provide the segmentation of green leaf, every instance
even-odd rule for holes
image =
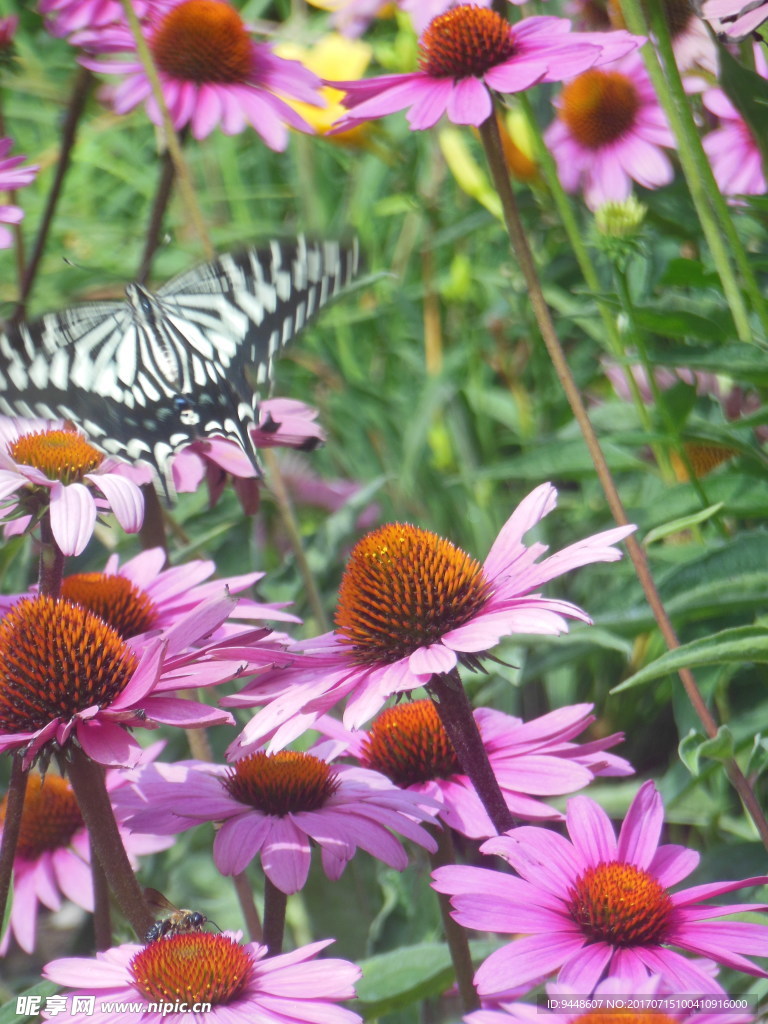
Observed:
[[[719,502],[690,515],[679,518],[661,525],[650,531],[643,539],[643,544],[647,546],[669,535],[680,533],[717,515],[723,507],[724,502]]]
[[[22,1024],[26,1020],[38,1020],[40,1015],[36,1012],[19,1014],[16,1008],[18,1004],[17,1000],[21,997],[33,997],[38,996],[41,1000],[40,1007],[43,1008],[47,997],[57,992],[58,987],[50,982],[40,982],[19,994],[0,1008],[0,1024]]]
[[[723,323],[722,318],[716,320],[682,309],[676,309],[638,306],[634,308],[632,315],[635,325],[664,337],[680,338],[684,337],[721,343],[725,332],[733,333],[732,326]]]
[[[768,769],[768,737],[763,736],[762,733],[757,733],[754,738],[753,743],[753,748],[750,755],[745,774],[750,779],[755,780]]]
[[[768,362],[764,349],[753,344],[749,345],[733,343],[706,349],[685,346],[656,348],[650,347],[648,355],[651,362],[656,365],[673,366],[680,366],[717,373],[727,374],[731,379],[762,385],[768,384]]]
[[[667,652],[610,691],[614,694],[671,674],[682,668],[694,668],[706,665],[751,662],[768,662],[768,627],[760,625],[731,628],[699,639]]]
[[[357,1002],[363,1004],[361,1010],[367,1018],[375,1017],[441,994],[453,984],[454,970],[448,948],[444,943],[424,943],[373,956],[359,964],[364,975],[357,985]],[[472,941],[470,946],[473,962],[478,963],[503,943],[489,941]]]

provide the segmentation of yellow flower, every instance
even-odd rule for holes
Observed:
[[[372,57],[372,47],[360,40],[350,39],[335,32],[322,37],[310,48],[291,43],[282,43],[274,49],[282,58],[298,60],[321,78],[335,80],[354,80],[362,77]],[[340,102],[344,91],[325,86],[320,91],[328,106],[320,108],[285,97],[285,101],[294,109],[321,135],[326,135],[334,123],[346,113]],[[366,124],[331,137],[332,141],[347,145],[360,145],[368,128]],[[338,4],[338,0],[318,0],[316,5],[331,9]]]

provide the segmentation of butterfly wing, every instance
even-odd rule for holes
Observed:
[[[273,357],[316,312],[351,280],[357,268],[357,247],[330,242],[310,243],[300,239],[290,243],[274,242],[264,249],[251,248],[221,257],[186,272],[166,283],[155,295],[136,285],[127,286],[127,302],[77,306],[10,329],[0,336],[0,411],[10,415],[70,419],[107,452],[150,462],[158,472],[171,494],[169,455],[192,439],[223,435],[238,442],[256,463],[247,430],[258,418],[258,398],[248,373],[259,387],[271,380]]]

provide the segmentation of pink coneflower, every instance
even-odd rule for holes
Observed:
[[[280,97],[285,96],[316,105],[323,103],[318,96],[320,80],[300,63],[277,57],[267,43],[255,43],[236,9],[224,0],[177,0],[148,11],[143,30],[158,70],[167,106],[176,130],[189,125],[194,139],[204,139],[218,125],[225,134],[239,134],[250,124],[270,148],[281,151],[287,146],[288,127],[311,133],[311,127]],[[142,64],[135,56],[135,42],[126,24],[122,23],[77,39],[92,53],[126,53],[127,60],[100,60],[87,56],[80,61],[93,71],[124,75],[123,81],[109,90],[110,102],[116,112],[123,115],[145,101],[148,115],[155,125],[162,121]]]
[[[593,209],[608,201],[621,201],[630,195],[633,180],[646,188],[658,188],[670,182],[674,174],[672,164],[661,147],[675,147],[675,141],[639,55],[632,54],[605,70],[592,69],[570,81],[563,89],[557,102],[558,117],[545,134],[545,139],[555,158],[563,188],[573,192],[582,188],[587,205]]]
[[[67,600],[39,596],[17,602],[0,622],[0,752],[23,747],[27,766],[42,752],[48,754],[76,740],[90,758],[108,766],[129,766],[137,764],[143,751],[129,731],[134,727],[167,724],[188,728],[233,722],[228,712],[176,696],[175,690],[211,685],[235,676],[238,666],[222,659],[206,662],[203,654],[183,653],[202,640],[225,619],[231,609],[229,600],[206,604],[190,612],[163,637],[148,640],[133,647],[97,615]]]
[[[765,195],[767,188],[762,153],[751,130],[740,113],[722,89],[714,88],[706,91],[702,98],[705,107],[721,120],[721,126],[703,137],[703,145],[711,163],[714,176],[721,191],[727,196],[744,195]],[[768,63],[765,59],[763,45],[755,44],[753,48],[755,61],[755,69],[764,79],[768,78]]]
[[[138,532],[143,522],[144,504],[142,492],[130,475],[130,469],[116,459],[107,457],[87,442],[84,437],[61,421],[28,420],[0,417],[0,515],[14,520],[7,532],[20,532],[49,506],[52,535],[64,555],[76,555],[82,552],[92,536],[98,514],[111,510],[124,530],[130,533]]]
[[[561,708],[528,722],[489,708],[475,709],[474,715],[491,765],[509,809],[516,818],[535,820],[559,820],[564,816],[537,798],[571,793],[586,786],[598,775],[630,775],[634,769],[623,759],[604,752],[623,740],[623,734],[614,734],[586,744],[570,742],[593,722],[592,705],[584,704]],[[485,838],[497,834],[469,777],[464,774],[432,700],[420,700],[393,706],[380,714],[368,732],[346,732],[341,725],[326,717],[318,724],[324,733],[339,740],[366,767],[381,773],[397,785],[414,793],[424,793],[440,805],[439,818],[449,827],[472,838]]]
[[[45,17],[45,26],[52,35],[62,37],[84,30],[95,30],[124,21],[124,10],[120,0],[39,0],[38,6],[41,14]],[[132,0],[137,16],[143,19],[152,6],[158,7],[163,0]]]
[[[214,437],[193,441],[172,456],[172,470],[174,485],[179,493],[194,492],[204,479],[207,483],[212,507],[217,503],[231,474],[235,489],[247,514],[253,514],[259,507],[259,474],[251,459],[237,443],[224,438]],[[258,448],[283,447],[311,450],[325,440],[325,432],[316,422],[318,411],[298,400],[274,398],[261,401],[259,408],[259,424],[248,431],[253,442]]]
[[[763,905],[710,906],[702,901],[723,893],[768,882],[768,876],[706,884],[672,893],[668,889],[689,875],[700,861],[697,852],[678,845],[658,845],[664,816],[662,800],[651,781],[641,787],[627,813],[617,841],[611,821],[597,803],[582,796],[569,800],[566,818],[570,841],[547,829],[525,826],[485,842],[481,851],[502,856],[521,877],[465,866],[438,868],[433,874],[435,889],[452,896],[453,916],[465,927],[523,936],[492,953],[476,972],[475,981],[480,997],[494,1001],[514,998],[519,987],[558,972],[557,981],[589,995],[603,978],[614,974],[638,984],[650,974],[662,974],[665,984],[679,993],[701,994],[724,991],[701,965],[669,947],[675,946],[755,976],[768,975],[743,954],[764,955],[768,949],[768,925],[710,920],[747,910],[761,909]]]
[[[0,944],[0,955],[6,954],[12,933],[21,948],[29,954],[34,950],[38,909],[41,904],[54,912],[60,909],[63,897],[91,913],[94,907],[89,838],[71,787],[65,779],[50,771],[44,776],[31,772],[27,785],[20,832],[13,869],[13,900],[9,928]],[[137,856],[167,849],[173,842],[172,838],[130,831],[119,825],[120,835],[132,866],[137,868]],[[106,773],[107,788],[111,796],[128,782],[123,773],[111,770]],[[0,835],[7,805],[4,799],[0,804]],[[147,760],[160,752],[156,744],[153,752],[144,754]]]
[[[266,673],[241,692],[225,699],[227,706],[267,706],[252,719],[232,748],[234,757],[272,737],[272,747],[289,742],[345,696],[349,698],[343,721],[350,728],[358,727],[379,711],[389,696],[425,686],[434,674],[450,673],[461,662],[472,667],[505,636],[519,633],[556,635],[568,630],[566,617],[591,622],[585,611],[570,603],[542,596],[535,589],[565,572],[593,562],[615,561],[622,556],[614,545],[635,529],[622,526],[588,538],[538,562],[547,549],[544,544],[523,545],[522,537],[556,506],[556,490],[545,483],[526,497],[501,530],[483,565],[448,541],[431,532],[406,524],[387,524],[364,537],[353,549],[341,584],[334,631],[289,647],[293,660],[288,668]]]
[[[546,987],[547,995],[561,1010],[549,1010],[537,1005],[518,1002],[503,1003],[496,1009],[477,1010],[464,1017],[466,1024],[601,1024],[668,1024],[752,1024],[752,1014],[731,1012],[724,1008],[709,1013],[700,1009],[679,1009],[686,1001],[682,993],[670,990],[660,975],[653,975],[643,980],[631,980],[624,977],[609,977],[596,986],[594,994],[594,1009],[565,1009],[586,1002],[584,993],[566,985],[551,984]],[[619,1007],[623,1001],[626,1007],[612,1011],[609,1004]],[[645,1012],[644,1005],[650,1008],[650,1012]]]
[[[607,33],[570,33],[571,24],[569,20],[546,16],[526,18],[512,25],[493,9],[472,4],[462,4],[433,19],[419,39],[419,71],[354,81],[328,83],[347,91],[342,104],[352,112],[336,125],[341,131],[369,119],[408,109],[408,120],[413,130],[432,128],[444,113],[453,123],[479,126],[492,114],[492,92],[507,93],[522,91],[539,82],[561,81],[594,66],[614,60],[632,51],[644,41],[623,31]]]
[[[259,572],[210,580],[217,566],[211,560],[196,560],[163,569],[167,556],[163,549],[154,547],[121,564],[117,553],[110,556],[102,572],[87,572],[65,576],[62,582],[61,596],[95,613],[116,630],[123,640],[158,631],[167,631],[189,613],[206,602],[241,593],[263,578],[265,573]],[[286,603],[268,604],[241,597],[217,632],[217,638],[234,634],[243,627],[233,620],[277,620],[296,623],[302,620],[284,610]],[[32,591],[24,595],[0,596],[0,615],[4,613],[23,597],[34,596]]]
[[[702,9],[702,16],[712,22],[716,32],[725,34],[729,40],[740,41],[748,37],[768,19],[768,2],[762,0],[707,0]]]
[[[21,156],[12,157],[8,155],[13,145],[13,140],[8,137],[0,139],[0,191],[14,191],[31,183],[34,179],[39,169],[37,165],[20,166],[27,157]],[[24,216],[24,211],[16,205],[2,204],[0,208],[0,248],[9,248],[13,243],[13,233],[2,224],[19,224]]]
[[[341,959],[315,957],[334,940],[315,942],[285,954],[267,957],[267,948],[253,943],[241,944],[233,934],[213,934],[202,932],[175,935],[145,946],[125,944],[97,954],[96,959],[68,958],[53,961],[43,969],[45,979],[72,989],[64,1012],[43,1011],[43,1017],[73,1024],[106,1024],[117,1019],[113,1011],[100,1011],[100,1001],[147,1004],[142,1012],[122,1012],[119,1020],[144,1024],[187,1024],[192,1018],[200,1024],[246,1024],[271,1021],[296,1024],[361,1024],[361,1017],[335,1003],[355,997],[354,984],[362,974],[357,966]],[[210,1002],[211,1010],[191,1012],[167,1012],[167,1003],[193,1005]],[[97,997],[96,1011],[73,1011],[78,997]]]
[[[359,847],[396,870],[403,870],[409,860],[395,832],[434,852],[436,842],[416,821],[434,823],[434,815],[424,807],[432,801],[403,791],[376,772],[345,765],[332,765],[311,753],[286,751],[271,755],[259,751],[227,767],[200,762],[149,765],[134,774],[134,794],[122,792],[121,813],[131,827],[143,832],[151,819],[153,831],[174,834],[204,822],[223,822],[214,841],[214,862],[223,875],[239,874],[260,853],[263,871],[276,887],[287,894],[299,891],[307,880],[313,844],[319,847],[324,870],[330,879],[337,880]]]

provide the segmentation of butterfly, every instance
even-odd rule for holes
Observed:
[[[271,383],[275,356],[318,310],[350,283],[358,268],[358,244],[344,245],[335,241],[311,242],[301,237],[291,242],[276,241],[222,256],[174,277],[154,293],[137,283],[127,285],[124,302],[104,301],[74,306],[10,328],[0,335],[0,411],[12,416],[66,419],[80,427],[91,441],[109,453],[152,464],[169,494],[173,493],[169,457],[182,446],[197,439],[222,436],[238,443],[258,466],[248,430],[258,422],[259,389]]]

